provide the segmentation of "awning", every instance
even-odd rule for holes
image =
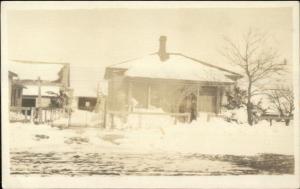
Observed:
[[[60,88],[61,87],[55,86],[41,86],[41,96],[56,96],[56,94],[59,94]],[[34,85],[25,85],[25,88],[23,90],[23,95],[30,96],[38,96],[38,90],[39,92],[38,86]]]

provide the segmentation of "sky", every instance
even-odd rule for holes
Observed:
[[[94,80],[102,80],[105,67],[126,60],[142,56],[158,51],[158,39],[160,35],[167,35],[167,52],[179,52],[187,55],[216,65],[235,70],[236,68],[229,64],[227,59],[220,54],[223,44],[223,37],[227,36],[234,39],[238,39],[251,28],[266,32],[272,40],[272,45],[277,49],[282,58],[286,58],[289,66],[292,66],[292,8],[178,8],[144,9],[110,8],[103,9],[95,8],[96,9],[56,10],[8,10],[5,28],[7,32],[8,54],[9,59],[45,61],[58,61],[69,62],[74,70],[73,80],[84,80],[90,78]]]

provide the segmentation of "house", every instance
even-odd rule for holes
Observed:
[[[46,107],[53,106],[61,95],[69,90],[70,82],[70,67],[68,63],[58,63],[34,61],[16,60],[12,60],[9,64],[9,70],[13,72],[18,74],[18,79],[13,81],[15,84],[24,86],[23,90],[21,104],[22,107]]]
[[[24,86],[15,82],[18,75],[16,73],[9,71],[9,106],[20,107],[22,103],[22,94]]]
[[[192,120],[197,118],[197,112],[203,112],[220,113],[221,107],[225,92],[225,90],[229,90],[236,82],[242,76],[236,73],[190,57],[180,53],[170,53],[166,51],[166,43],[167,37],[161,36],[159,40],[159,49],[157,53],[153,53],[141,58],[137,58],[133,60],[126,61],[107,67],[105,71],[105,78],[108,82],[108,86],[107,109],[111,111],[137,111],[147,109],[152,109],[163,110],[164,112],[177,113],[190,112]]]

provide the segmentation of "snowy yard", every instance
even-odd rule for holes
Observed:
[[[10,123],[11,170],[13,174],[27,174],[50,175],[55,174],[78,175],[196,175],[272,174],[293,174],[293,163],[294,126],[286,126],[280,122],[276,122],[271,128],[266,121],[252,127],[246,125],[229,123],[218,119],[214,119],[209,122],[200,121],[189,124],[165,125],[150,125],[140,128],[127,128],[111,130],[81,127],[69,129],[62,129],[45,125],[35,125],[27,123]]]

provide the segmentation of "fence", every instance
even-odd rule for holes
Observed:
[[[66,112],[61,108],[41,108],[23,107],[10,107],[10,114],[9,118],[10,122],[32,122],[40,124],[43,123],[53,122],[53,121],[62,117],[66,115]]]
[[[9,121],[12,122],[30,122],[32,119],[32,112],[33,112],[32,108],[28,107],[10,107],[9,117]]]
[[[155,116],[166,116],[171,117],[174,119],[172,123],[177,124],[178,121],[189,122],[190,118],[190,113],[168,113],[148,112],[132,112],[112,111],[108,111],[104,119],[104,127],[106,128],[108,127],[113,128],[116,126],[115,123],[115,119],[116,117],[120,118],[123,122],[124,123],[126,123],[129,115],[137,115],[138,121],[138,122],[137,126],[140,127],[143,125],[144,118],[147,116],[154,116],[151,118],[155,118]]]
[[[272,126],[272,122],[273,120],[278,121],[284,121],[287,127],[288,125],[289,127],[290,120],[293,120],[293,116],[286,116],[270,115],[263,115],[259,117],[259,120],[265,120],[269,121],[270,125],[271,126]]]

